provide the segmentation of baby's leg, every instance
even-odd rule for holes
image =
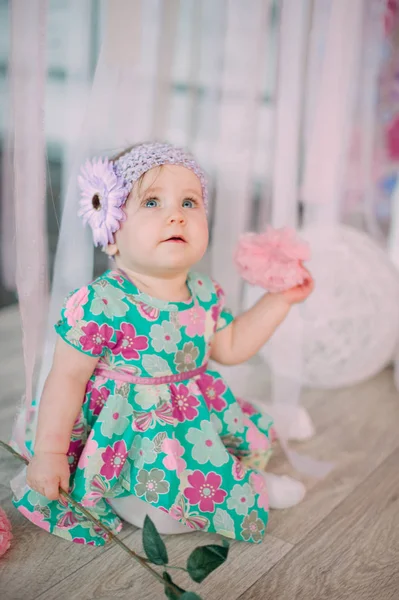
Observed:
[[[285,439],[295,441],[305,441],[311,438],[315,435],[315,429],[309,414],[303,406],[292,406],[288,404],[272,404],[263,403],[258,400],[251,399],[250,402],[261,412],[266,413],[271,416],[274,422],[278,424],[278,428]]]
[[[143,528],[145,516],[148,515],[153,522],[157,530],[161,534],[176,534],[193,532],[193,530],[187,527],[159,509],[146,502],[137,498],[133,495],[117,498],[107,499],[109,503],[117,514],[124,520],[139,528]]]
[[[272,425],[270,427],[272,415],[265,413],[264,407],[252,401],[250,403],[246,402],[241,399],[237,399],[246,417],[245,421],[247,430],[246,435],[248,454],[241,459],[245,466],[253,468],[261,473],[265,480],[268,493],[269,505],[270,509],[282,509],[291,507],[301,502],[305,495],[306,489],[304,485],[299,481],[287,476],[281,476],[266,472],[266,468],[268,461],[268,455],[267,450],[269,442],[276,439],[276,433]],[[241,449],[244,449],[244,444],[241,444]]]

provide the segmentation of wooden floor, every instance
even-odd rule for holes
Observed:
[[[272,512],[267,535],[262,545],[233,542],[228,561],[201,585],[190,584],[183,573],[176,571],[174,577],[177,583],[201,594],[203,599],[278,600],[380,600],[399,600],[399,395],[393,386],[392,371],[386,370],[372,380],[352,388],[335,391],[313,391],[305,393],[304,401],[317,425],[317,435],[311,442],[301,445],[301,450],[315,457],[335,461],[335,470],[323,481],[308,481],[308,494],[303,503],[294,509]],[[78,546],[50,535],[29,523],[12,507],[8,481],[20,467],[16,460],[0,452],[0,504],[11,517],[14,535],[12,548],[0,561],[0,600],[86,600],[90,599],[153,600],[165,598],[158,583],[119,549],[111,545],[104,549]],[[22,391],[21,354],[17,312],[12,307],[0,312],[0,439],[7,439],[16,405]],[[172,565],[183,565],[191,549],[198,545],[218,540],[217,535],[191,534],[165,537]],[[140,531],[126,525],[122,535],[128,545],[141,552]],[[277,453],[271,466],[276,472],[288,470],[282,456]],[[259,368],[255,383],[258,391],[266,388]]]

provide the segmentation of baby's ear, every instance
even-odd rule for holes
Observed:
[[[113,244],[108,244],[107,246],[103,247],[103,252],[105,252],[108,256],[112,257],[116,255],[118,251],[117,246],[114,242]]]

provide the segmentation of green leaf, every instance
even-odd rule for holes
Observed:
[[[146,515],[143,528],[143,535],[142,537],[144,550],[147,556],[152,563],[158,565],[166,565],[168,562],[168,557],[166,547],[151,519]]]
[[[163,579],[169,583],[173,583],[176,587],[181,593],[180,596],[178,593],[171,589],[166,586],[165,587],[165,593],[167,597],[171,600],[177,600],[183,597],[183,595],[187,592],[175,584],[169,574],[165,571],[164,573],[163,571]]]
[[[193,592],[188,591],[181,595],[179,600],[201,600],[201,597],[197,595],[197,594]]]
[[[221,565],[227,558],[229,549],[230,548],[213,544],[199,547],[194,550],[189,557],[187,563],[187,569],[190,576],[195,582],[200,583],[213,571]]]

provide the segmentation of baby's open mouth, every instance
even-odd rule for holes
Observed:
[[[184,243],[186,243],[186,239],[182,236],[172,236],[162,241],[165,242]]]

